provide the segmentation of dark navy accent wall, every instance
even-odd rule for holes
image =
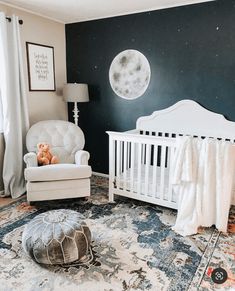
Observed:
[[[143,13],[66,25],[67,73],[68,82],[83,82],[89,84],[90,103],[79,103],[80,114],[79,123],[85,134],[86,140],[86,148],[91,154],[90,163],[94,171],[108,173],[108,137],[105,131],[109,130],[122,131],[134,128],[136,119],[141,116],[150,114],[154,111],[167,107],[182,99],[193,99],[208,109],[223,114],[229,119],[235,121],[235,1],[229,0],[217,1]],[[120,98],[113,92],[109,83],[109,67],[114,57],[120,52],[127,49],[133,49],[138,50],[146,56],[151,66],[151,80],[148,88],[144,95],[132,101]],[[72,121],[72,104],[69,104],[69,117]]]

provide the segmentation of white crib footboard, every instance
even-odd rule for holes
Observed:
[[[175,138],[158,137],[149,135],[144,135],[133,131],[124,133],[108,132],[109,136],[109,201],[114,202],[114,195],[119,195],[175,209],[177,209],[177,200],[174,194],[170,180],[175,149]]]

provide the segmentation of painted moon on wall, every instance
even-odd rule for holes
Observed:
[[[131,99],[135,99],[143,95],[147,88],[149,84],[150,80],[151,72],[149,63],[147,59],[143,54],[136,50],[126,50],[119,53],[113,60],[110,67],[109,72],[109,78],[110,84],[114,92],[119,96],[123,98],[131,100]]]

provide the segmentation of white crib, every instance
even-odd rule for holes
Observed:
[[[192,100],[183,100],[166,109],[153,112],[150,116],[141,117],[137,120],[136,129],[121,133],[108,131],[109,137],[109,201],[114,201],[114,194],[128,197],[175,209],[177,209],[177,198],[174,192],[171,184],[172,164],[176,147],[176,137],[179,135],[190,135],[199,138],[209,137],[229,140],[234,142],[235,136],[235,122],[228,121],[221,115],[207,110]]]

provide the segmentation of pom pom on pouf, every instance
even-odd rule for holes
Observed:
[[[82,221],[82,215],[74,211],[65,209],[60,210],[53,210],[38,215],[29,223],[25,227],[22,237],[22,242],[23,248],[27,254],[37,262],[44,264],[65,264],[80,260],[82,258],[88,254],[91,240],[91,233],[86,223]]]

